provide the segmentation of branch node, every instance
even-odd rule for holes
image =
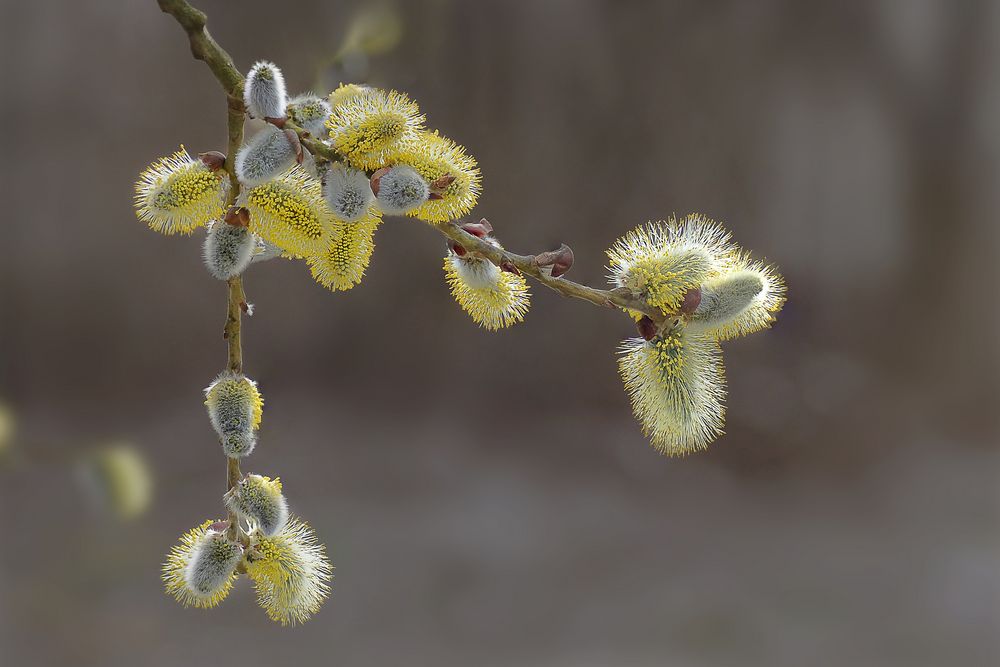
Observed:
[[[504,258],[499,264],[499,268],[504,271],[520,276],[521,272],[510,259]]]
[[[542,273],[553,278],[558,278],[567,272],[572,266],[575,258],[572,249],[563,242],[558,250],[544,252],[534,256],[532,260]]]

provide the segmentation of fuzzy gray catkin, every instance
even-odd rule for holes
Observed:
[[[379,180],[379,190],[376,196],[379,206],[384,213],[391,215],[402,215],[428,200],[430,193],[429,185],[414,168],[404,165],[397,165],[388,170]]]
[[[250,431],[233,431],[220,436],[224,454],[230,458],[242,458],[251,454],[256,446],[256,436],[254,432]]]
[[[281,491],[281,484],[279,480],[250,473],[235,487],[224,496],[227,508],[241,518],[249,521],[263,534],[270,537],[281,531],[288,521],[289,513],[287,502]]]
[[[296,163],[297,151],[283,130],[269,124],[240,148],[236,156],[235,168],[238,179],[246,186],[251,187],[268,182],[290,168]]]
[[[229,580],[242,555],[242,546],[228,540],[225,533],[210,531],[204,535],[195,548],[184,574],[184,580],[193,595],[200,598],[208,598],[219,592]]]
[[[328,101],[310,92],[296,96],[288,102],[288,112],[292,119],[306,130],[314,137],[324,139],[328,135],[325,124],[331,112],[331,107]]]
[[[244,88],[244,102],[251,117],[260,119],[271,118],[284,118],[287,101],[284,78],[279,68],[271,62],[265,61],[259,61],[253,65],[246,77]]]
[[[206,268],[212,276],[220,280],[226,280],[243,272],[251,261],[257,246],[257,240],[254,236],[246,227],[230,225],[224,222],[213,222],[209,229],[203,245],[203,257]]]
[[[693,314],[689,329],[694,332],[718,329],[735,321],[752,303],[764,286],[760,276],[754,272],[743,271],[721,277],[702,285],[701,302]]]
[[[368,177],[364,172],[338,164],[326,172],[323,189],[324,196],[330,209],[341,219],[348,222],[353,222],[364,216],[375,197]]]
[[[212,426],[219,436],[224,453],[231,458],[245,457],[252,452],[256,444],[255,431],[259,425],[262,412],[262,399],[255,383],[243,375],[227,371],[222,374],[205,390],[206,398],[205,402]]]

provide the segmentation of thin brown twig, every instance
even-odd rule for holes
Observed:
[[[433,225],[438,231],[470,252],[474,252],[485,257],[500,268],[512,266],[546,286],[564,296],[581,299],[600,306],[625,309],[640,312],[659,322],[663,320],[663,314],[634,296],[630,290],[624,289],[603,290],[594,288],[560,277],[553,277],[541,269],[534,255],[519,255],[500,248],[464,230],[459,223],[453,221]]]
[[[206,63],[226,92],[227,100],[228,156],[224,165],[231,183],[227,205],[233,204],[240,193],[240,185],[235,173],[234,158],[243,140],[245,109],[243,98],[244,77],[235,66],[231,57],[214,39],[207,29],[207,16],[184,0],[157,0],[161,10],[173,16],[184,29],[188,35],[193,56]],[[242,307],[246,304],[241,275],[228,280],[227,316],[224,333],[228,348],[228,369],[235,373],[242,373],[243,366],[241,324]],[[233,490],[242,477],[238,458],[227,457],[227,491]],[[231,510],[227,515],[230,524],[228,531],[231,539],[240,540],[242,536],[238,518]]]

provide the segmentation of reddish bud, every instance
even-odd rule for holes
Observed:
[[[215,522],[209,525],[208,530],[218,532],[223,532],[227,530],[231,524],[228,520],[221,521]]]
[[[228,210],[224,218],[225,223],[233,226],[244,227],[248,227],[250,220],[250,213],[248,209],[241,207],[231,206]]]
[[[638,332],[643,339],[649,341],[657,335],[657,327],[654,321],[647,316],[643,316],[637,323]]]
[[[444,198],[441,194],[434,192],[430,192],[428,196],[428,200],[441,200]]]
[[[213,171],[217,171],[225,166],[226,159],[226,155],[218,151],[210,151],[198,154],[198,156],[204,165]]]
[[[459,244],[455,243],[450,245],[450,248],[454,254],[460,257],[464,256],[468,253],[465,248]]]
[[[456,180],[456,177],[450,174],[447,174],[436,179],[430,183],[430,187],[432,194],[441,194],[450,185]]]
[[[491,225],[485,219],[477,223],[471,222],[462,224],[461,228],[468,233],[481,239],[486,237],[492,230]]]
[[[370,181],[372,192],[377,196],[379,192],[380,180],[384,175],[390,171],[390,167],[384,167],[375,171],[370,178]]]
[[[284,116],[279,118],[269,117],[265,117],[264,120],[268,123],[272,124],[280,129],[283,129],[287,121],[287,117]]]
[[[552,277],[557,278],[566,273],[572,267],[574,260],[574,254],[571,248],[565,244],[561,244],[560,248],[554,251],[543,252],[535,256],[534,260],[541,270]]]
[[[678,311],[685,314],[691,314],[699,307],[702,297],[702,293],[700,288],[695,288],[687,291]]]
[[[521,275],[521,273],[513,263],[509,260],[504,260],[499,264],[499,268],[504,271],[517,275]]]

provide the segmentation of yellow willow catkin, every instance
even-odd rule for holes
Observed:
[[[451,293],[459,304],[472,318],[476,323],[489,330],[497,330],[523,321],[530,304],[530,293],[524,276],[503,271],[487,260],[470,256],[460,257],[450,252],[443,263],[446,277]]]
[[[323,200],[321,186],[318,180],[310,176],[300,167],[296,166],[278,178],[246,190],[240,195],[240,204],[250,211],[250,230],[265,240],[277,246],[287,253],[297,257],[307,257],[325,248],[334,229],[335,220]]]
[[[406,143],[390,158],[393,162],[410,166],[429,184],[449,175],[453,179],[431,198],[410,210],[405,214],[429,222],[443,222],[463,216],[474,208],[481,190],[481,176],[475,159],[466,153],[463,147],[435,132],[422,131],[418,133],[415,139]]]
[[[651,222],[636,228],[617,241],[608,252],[611,271],[611,281],[615,286],[629,289],[666,315],[676,312],[688,291],[699,287],[703,281],[717,275],[737,248],[729,240],[729,234],[718,224],[698,214],[691,214],[679,220],[675,218],[665,222]]]
[[[142,172],[135,186],[134,204],[138,218],[148,224],[153,230],[167,235],[188,234],[212,220],[221,218],[229,184],[224,171],[213,171],[199,160],[193,160],[182,147],[178,152],[154,162]]]
[[[317,612],[329,594],[333,567],[327,559],[323,545],[319,543],[312,528],[296,517],[292,517],[284,529],[273,537],[263,537],[252,547],[248,557],[247,574],[254,581],[258,602],[271,619],[286,626],[304,622]]]
[[[424,118],[415,102],[401,92],[368,88],[345,97],[334,105],[327,126],[333,147],[347,158],[354,168],[371,170],[387,165],[387,158],[399,149],[402,144],[415,138],[418,131],[423,129]]]
[[[354,222],[339,221],[335,226],[335,230],[327,247],[320,252],[306,258],[313,278],[323,286],[334,291],[348,290],[361,283],[374,250],[374,234],[381,222],[379,214],[373,209],[369,209],[369,213],[364,217]]]
[[[372,90],[371,86],[360,84],[342,84],[330,93],[327,98],[332,110],[336,108],[350,99],[356,96],[364,94]]]
[[[639,338],[623,341],[620,352],[619,369],[636,416],[656,449],[667,455],[683,455],[705,448],[723,432],[724,416],[725,380],[721,352],[716,342],[710,338],[692,335],[681,328],[647,341]]]

